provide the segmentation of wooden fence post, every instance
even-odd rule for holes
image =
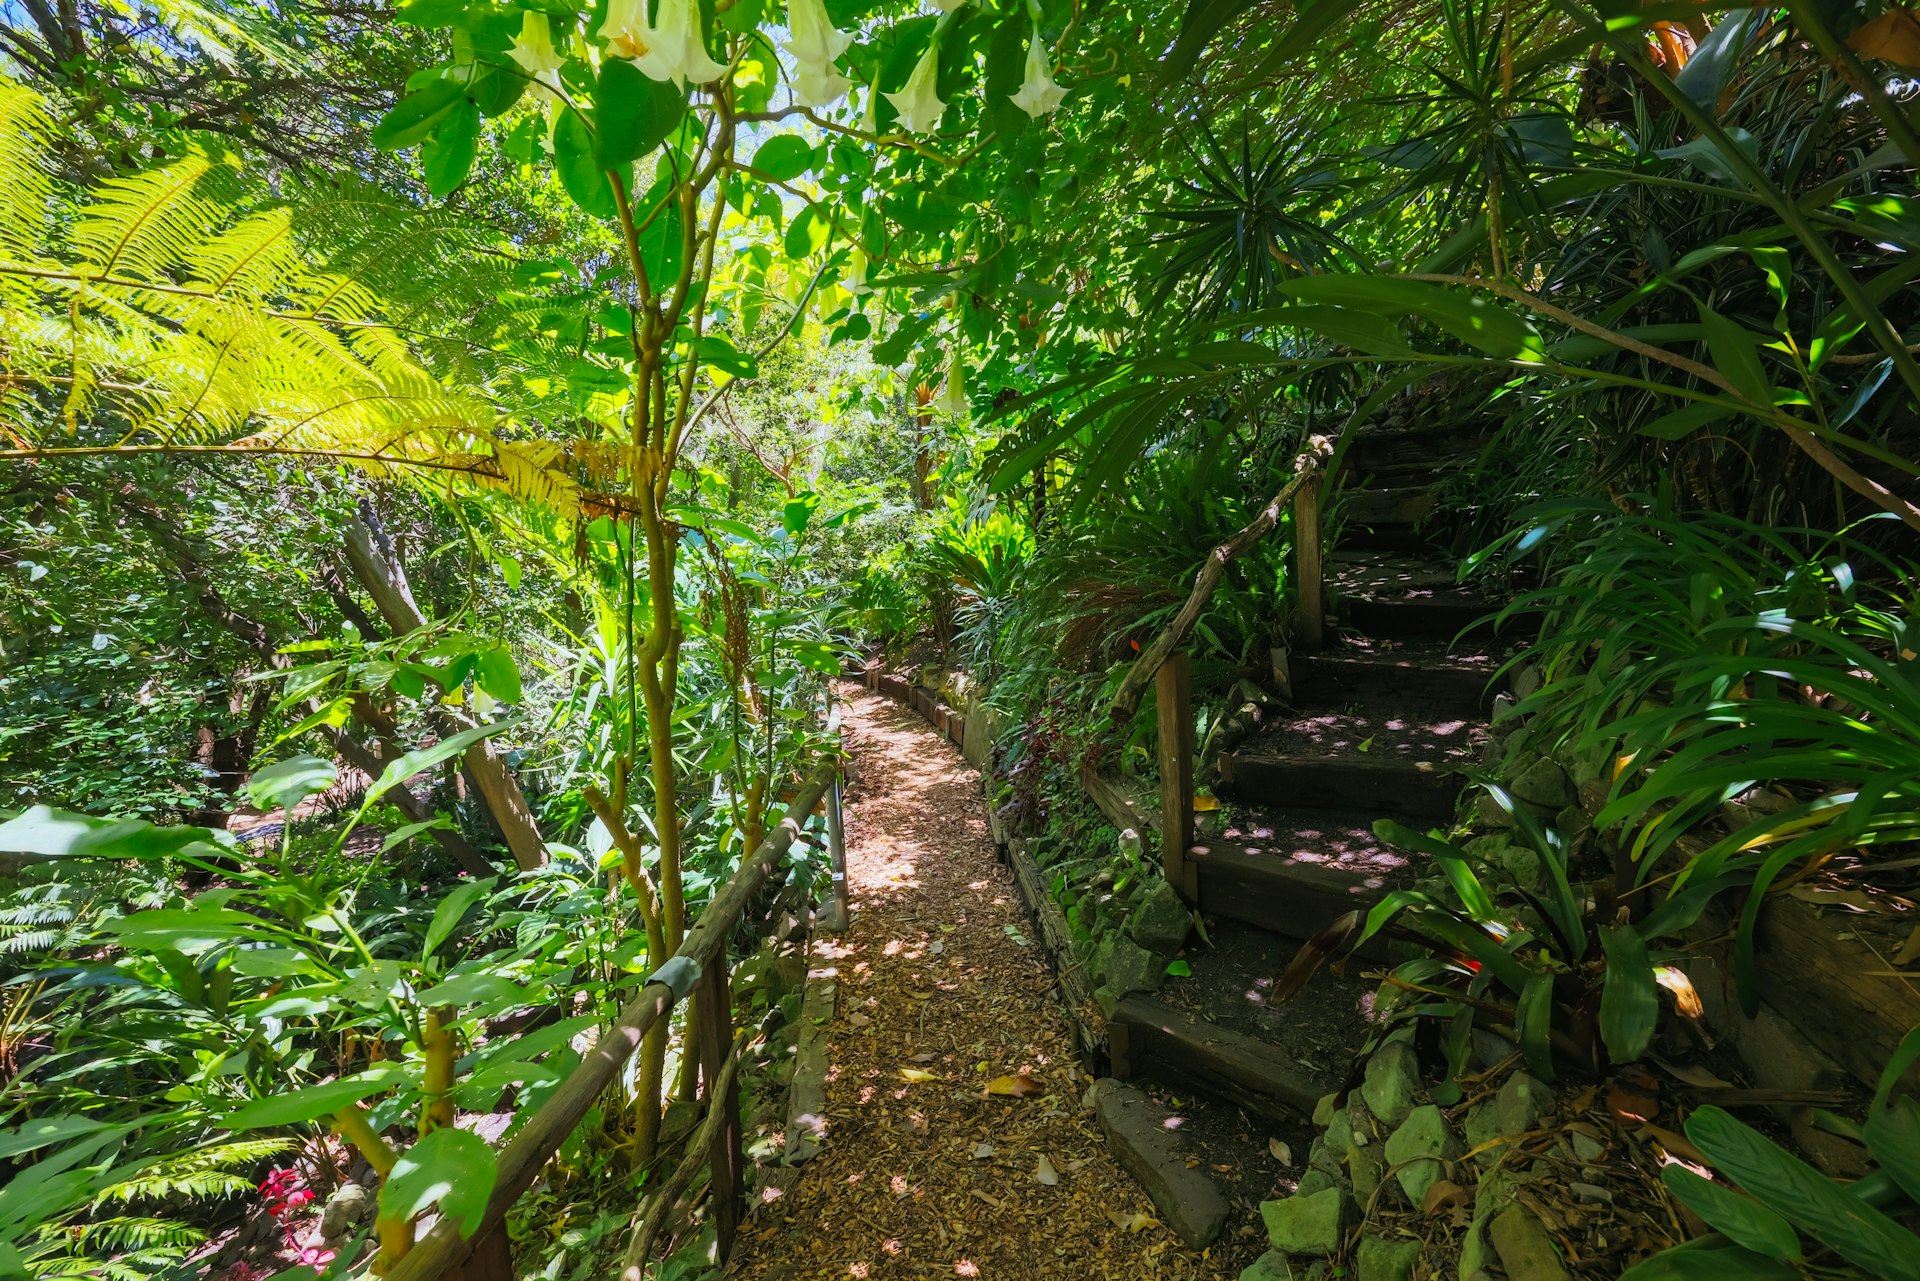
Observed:
[[[1298,606],[1296,616],[1298,649],[1309,652],[1318,651],[1324,644],[1325,612],[1323,573],[1323,537],[1319,483],[1308,483],[1295,493],[1293,512],[1293,532],[1295,541]]]
[[[723,950],[705,970],[696,989],[696,1015],[700,1023],[698,1050],[710,1109],[719,1109],[719,1123],[714,1126],[710,1155],[710,1202],[716,1233],[718,1259],[727,1260],[742,1216],[744,1190],[744,1164],[737,1078],[729,1076],[726,1089],[715,1098],[714,1089],[733,1046],[732,1009],[727,961]]]
[[[1193,761],[1195,746],[1191,702],[1189,656],[1182,651],[1171,654],[1155,674],[1158,733],[1158,755],[1164,876],[1189,903],[1198,900],[1197,867],[1187,857],[1194,838],[1194,804]]]

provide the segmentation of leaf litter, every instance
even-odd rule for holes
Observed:
[[[1049,994],[1050,976],[1007,874],[995,860],[976,773],[912,714],[859,687],[842,686],[856,782],[848,801],[848,865],[855,920],[842,940],[824,940],[837,970],[840,1012],[829,1028],[825,1146],[781,1193],[772,1187],[743,1227],[728,1276],[739,1281],[842,1281],[847,1277],[974,1276],[1001,1281],[1228,1281],[1238,1273],[1223,1257],[1189,1250],[1158,1221],[1152,1205],[1103,1144],[1094,1117],[1077,1105],[1089,1082],[1076,1057],[1065,1018]]]

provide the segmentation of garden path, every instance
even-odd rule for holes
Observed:
[[[1054,982],[1007,872],[995,859],[978,776],[953,747],[910,711],[851,683],[842,720],[852,757],[847,814],[848,870],[854,918],[845,937],[815,943],[813,972],[834,971],[838,997],[829,1035],[825,1145],[787,1189],[757,1206],[738,1242],[728,1277],[746,1281],[812,1281],[947,1276],[1005,1281],[1199,1281],[1232,1276],[1222,1261],[1189,1251],[1153,1218],[1153,1205],[1117,1164],[1080,1099],[1090,1083],[1073,1052],[1067,1025],[1049,990]]]

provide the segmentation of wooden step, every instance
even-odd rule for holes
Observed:
[[[1318,1100],[1342,1084],[1339,1077],[1327,1072],[1315,1072],[1288,1060],[1274,1044],[1194,1017],[1152,997],[1135,995],[1121,1001],[1108,1021],[1108,1048],[1113,1075],[1124,1080],[1145,1074],[1182,1089],[1197,1090],[1231,1102],[1256,1115],[1273,1120],[1294,1121],[1311,1116]]]
[[[1445,646],[1430,642],[1389,648],[1366,644],[1290,657],[1292,688],[1296,699],[1318,705],[1347,698],[1373,698],[1385,695],[1424,706],[1477,713],[1488,712],[1499,687],[1494,678],[1499,666],[1495,657],[1484,652],[1450,654]]]
[[[1273,808],[1298,807],[1357,810],[1384,815],[1399,814],[1422,818],[1451,818],[1465,782],[1453,763],[1380,756],[1331,756],[1315,754],[1279,754],[1243,749],[1221,754],[1217,761],[1223,791],[1245,803]]]
[[[1409,884],[1415,872],[1413,858],[1378,841],[1364,821],[1336,819],[1317,829],[1298,811],[1285,814],[1285,829],[1269,841],[1222,840],[1197,843],[1188,853],[1198,882],[1198,907],[1206,914],[1228,917],[1289,938],[1307,939],[1348,911],[1367,911],[1391,890]]]
[[[1385,597],[1347,596],[1339,602],[1333,612],[1343,625],[1372,638],[1400,639],[1486,640],[1496,636],[1513,641],[1523,634],[1505,627],[1496,628],[1492,619],[1498,605],[1484,599],[1455,594],[1434,594]]]
[[[1402,488],[1350,489],[1341,492],[1339,510],[1344,521],[1350,524],[1385,525],[1414,525],[1426,519],[1436,510],[1437,502],[1431,488],[1424,486]]]

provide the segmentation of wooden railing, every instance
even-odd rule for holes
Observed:
[[[727,944],[734,927],[782,865],[808,819],[825,798],[840,927],[846,923],[839,760],[820,765],[788,806],[779,825],[745,856],[735,874],[708,905],[674,957],[659,967],[569,1076],[499,1153],[493,1190],[479,1228],[467,1237],[445,1216],[386,1273],[386,1281],[510,1281],[516,1275],[504,1227],[504,1217],[638,1049],[646,1035],[682,1000],[694,996],[693,1020],[707,1120],[681,1168],[693,1175],[702,1161],[709,1167],[712,1211],[722,1259],[730,1249],[743,1210],[745,1166],[733,1061],[735,1050]],[[638,1277],[645,1260],[634,1261],[630,1249],[627,1276]],[[670,1176],[660,1195],[669,1195],[675,1179]],[[637,1232],[634,1244],[644,1256],[644,1242]],[[703,1159],[696,1152],[703,1138],[708,1148]]]

